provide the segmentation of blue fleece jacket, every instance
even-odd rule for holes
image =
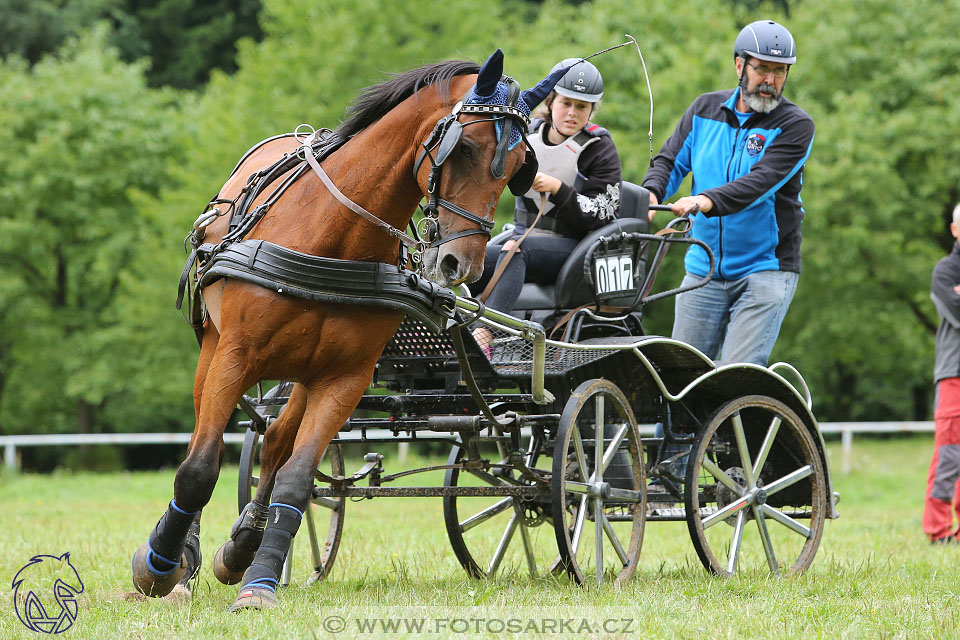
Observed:
[[[739,98],[739,89],[702,94],[690,106],[656,158],[642,184],[663,202],[674,194],[687,173],[693,173],[691,195],[703,194],[713,201],[714,207],[708,214],[698,213],[693,220],[692,235],[710,246],[717,260],[716,279],[738,279],[755,272],[773,270],[800,272],[801,225],[804,213],[800,196],[803,168],[811,150],[815,125],[808,114],[784,97],[771,113],[752,113],[742,125],[734,110]],[[705,250],[691,245],[685,259],[686,271],[701,276],[708,272],[709,263]]]

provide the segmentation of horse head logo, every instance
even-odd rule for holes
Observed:
[[[78,609],[77,596],[84,591],[84,586],[76,570],[70,562],[69,552],[60,556],[42,555],[34,556],[27,565],[20,569],[13,579],[14,605],[18,618],[26,627],[35,632],[50,634],[58,634],[70,628],[76,620]]]

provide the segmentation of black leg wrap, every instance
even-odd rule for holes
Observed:
[[[244,586],[254,584],[275,589],[291,542],[300,525],[302,517],[301,512],[293,507],[275,503],[270,506],[267,526],[253,562],[244,574],[242,582]]]
[[[197,520],[196,529],[199,536],[199,512],[190,513],[178,508],[172,500],[167,511],[161,518],[149,538],[150,553],[149,562],[153,568],[160,572],[168,571],[179,565],[186,543],[186,539],[192,524]]]
[[[200,544],[200,514],[198,513],[189,528],[185,543],[184,552],[187,563],[187,570],[180,582],[184,584],[195,577],[201,568],[202,560]]]

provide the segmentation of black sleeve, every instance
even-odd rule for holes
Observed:
[[[932,279],[931,296],[937,307],[938,314],[952,326],[960,328],[960,295],[954,290],[955,286],[960,285],[960,254],[954,253],[939,261],[933,270]]]
[[[700,194],[707,196],[714,204],[714,209],[703,215],[712,216],[721,216],[741,211],[772,192],[778,190],[802,168],[811,150],[815,129],[813,121],[808,117],[802,117],[788,124],[766,151],[760,161],[756,163],[746,175],[718,187],[704,190]]]
[[[609,136],[603,135],[583,149],[578,160],[578,188],[564,184],[549,199],[556,207],[549,213],[562,219],[572,227],[584,234],[613,220],[618,215],[620,200],[620,185],[622,178],[620,159],[615,145]]]

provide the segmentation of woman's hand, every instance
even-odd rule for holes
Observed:
[[[544,173],[538,172],[533,182],[532,187],[533,190],[540,193],[545,193],[556,194],[562,184],[560,180]]]

